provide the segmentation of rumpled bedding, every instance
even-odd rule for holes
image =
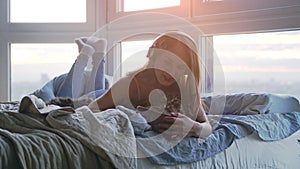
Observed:
[[[17,112],[19,108],[19,102],[0,102],[0,111],[12,111]]]
[[[73,114],[73,118],[77,119],[80,123],[83,130],[94,143],[103,149],[110,158],[116,168],[120,168],[132,169],[136,168],[137,164],[136,157],[136,140],[134,135],[134,131],[127,115],[118,109],[109,109],[98,113],[94,113],[86,106],[76,109],[76,113]]]
[[[234,139],[242,138],[253,133],[257,134],[259,138],[265,141],[274,141],[284,139],[300,129],[300,112],[298,112],[300,107],[299,102],[294,99],[288,98],[289,101],[277,95],[243,94],[237,94],[239,95],[222,96],[218,96],[215,98],[208,97],[205,103],[210,103],[214,99],[227,98],[224,110],[225,115],[208,115],[209,120],[214,128],[213,132],[208,138],[204,140],[197,138],[185,138],[177,144],[173,144],[169,141],[157,136],[157,134],[151,130],[151,126],[149,126],[143,116],[123,107],[123,111],[128,115],[132,122],[137,139],[137,149],[143,153],[138,155],[141,156],[146,157],[153,163],[163,165],[173,165],[193,162],[206,159],[219,153],[229,147],[232,143]],[[277,111],[276,102],[271,102],[275,97],[277,101],[286,101],[286,108],[281,108]]]
[[[272,104],[270,95],[268,94],[245,93],[244,93],[239,93],[241,94],[222,95],[203,97],[202,99],[204,103],[208,108],[209,109],[209,113],[207,114],[222,115],[249,115],[267,113]]]
[[[76,168],[80,169],[85,168],[136,168],[136,142],[132,126],[127,115],[117,109],[111,109],[97,113],[93,113],[86,105],[75,110],[68,107],[61,107],[53,105],[46,106],[44,102],[33,95],[23,97],[20,103],[18,111],[8,111],[7,108],[12,109],[8,102],[0,112],[0,142],[2,142],[0,151],[1,157],[0,168]],[[12,162],[12,159],[17,162]]]
[[[49,113],[47,116],[36,114],[27,114],[11,112],[0,112],[0,135],[1,157],[0,168],[37,168],[41,169],[46,168],[72,168],[76,169],[87,168],[111,168],[112,164],[104,151],[91,140],[87,136],[85,133],[80,130],[79,123],[70,118],[70,113],[61,110],[57,110]]]
[[[136,123],[136,119],[141,118],[141,121],[145,121],[141,115],[134,115],[132,110],[127,109],[126,112],[133,121],[134,128],[137,139],[137,149],[144,154],[139,154],[139,156],[147,157],[152,163],[163,165],[173,165],[193,162],[206,159],[219,153],[229,147],[232,143],[234,139],[242,138],[255,132],[259,137],[261,139],[265,141],[274,141],[284,139],[300,129],[300,112],[274,113],[242,116],[230,115],[225,115],[221,116],[217,115],[209,115],[209,120],[215,122],[216,127],[212,134],[206,139],[195,138],[189,137],[182,140],[177,144],[173,144],[169,141],[159,137],[158,138],[156,133],[152,131],[150,126],[146,123]],[[162,152],[159,154],[156,152]],[[125,110],[124,106],[122,109]]]
[[[75,112],[69,112],[63,109],[54,109],[43,115],[26,111],[22,113],[3,111],[0,114],[0,126],[1,158],[0,167],[11,164],[16,165],[16,168],[109,168],[113,167],[120,168],[136,168],[136,158],[148,158],[152,163],[162,165],[173,165],[193,162],[205,159],[213,156],[229,147],[235,139],[244,137],[252,133],[256,133],[262,140],[269,141],[279,140],[287,137],[300,129],[300,113],[292,108],[290,112],[283,111],[276,113],[276,108],[272,108],[272,104],[270,96],[262,96],[255,99],[251,98],[238,102],[230,111],[230,105],[225,108],[228,113],[226,115],[218,114],[208,114],[209,119],[214,128],[213,133],[205,140],[198,138],[185,138],[178,143],[173,143],[159,136],[151,130],[151,126],[147,122],[145,118],[137,111],[121,106],[98,113],[93,113],[86,106],[76,109]],[[18,159],[19,163],[11,162],[14,157]],[[250,115],[245,114],[246,109],[251,110]],[[240,106],[242,105],[250,105],[256,109],[249,109],[249,106]],[[237,109],[243,112],[243,116],[239,115]],[[31,110],[37,106],[33,106],[27,110]],[[298,111],[299,101],[296,105]],[[254,105],[257,100],[258,106]],[[241,95],[237,96],[241,100]],[[271,108],[273,113],[269,112]]]
[[[238,94],[234,94],[220,95],[204,97],[202,98],[203,102],[208,108],[208,114],[221,115],[249,115],[269,113],[283,113],[287,112],[296,111],[300,112],[299,100],[292,96],[280,94],[264,93],[258,94],[260,93],[240,93]]]
[[[106,168],[116,168],[115,162],[107,154],[103,148],[96,143],[94,139],[89,136],[85,129],[86,125],[80,124],[86,119],[77,113],[67,111],[64,109],[55,109],[45,114],[39,114],[30,111],[34,107],[31,102],[26,102],[28,107],[23,109],[22,114],[14,111],[1,110],[0,115],[0,168],[8,168],[12,169],[27,168],[37,168],[41,169],[46,168],[53,168],[57,169],[72,168],[76,169],[89,168],[97,168],[101,169]],[[130,165],[132,164],[126,160],[126,164]],[[84,107],[81,108],[83,111]]]

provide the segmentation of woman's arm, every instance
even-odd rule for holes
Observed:
[[[102,110],[105,110],[110,108],[114,108],[115,106],[114,102],[112,98],[111,91],[111,89],[109,89],[106,93],[89,104],[88,107],[94,112],[98,112]]]
[[[166,134],[167,137],[172,140],[177,140],[182,138],[186,136],[205,138],[209,136],[212,132],[212,128],[203,109],[200,109],[200,110],[197,115],[195,120],[194,120],[187,116],[183,114],[179,113],[171,113],[171,115],[168,115],[162,116],[156,120],[155,119],[155,123],[150,123],[154,131]]]
[[[190,135],[194,137],[206,138],[207,137],[212,133],[212,128],[205,113],[203,109],[201,108],[197,115],[196,122],[195,120],[192,128],[190,132]]]
[[[113,108],[118,105],[124,105],[128,107],[130,107],[131,103],[130,104],[129,93],[132,92],[128,90],[130,90],[130,86],[131,78],[129,77],[124,77],[118,81],[102,96],[98,98],[88,105],[88,106],[93,112],[97,112],[105,110],[111,108]]]

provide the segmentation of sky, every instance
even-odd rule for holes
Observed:
[[[11,8],[10,18],[11,22],[31,22],[35,23],[56,22],[60,23],[65,22],[86,22],[86,0],[10,0],[10,4]],[[72,5],[70,8],[70,3]],[[66,9],[68,9],[67,11],[66,13]]]
[[[300,58],[299,54],[300,50],[300,31],[294,31],[292,32],[270,33],[247,34],[243,35],[219,36],[215,37],[214,40],[215,50],[220,61],[223,67],[223,70],[227,72],[243,72],[266,73],[274,73],[299,74],[300,76]]]

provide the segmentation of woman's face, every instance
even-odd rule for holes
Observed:
[[[156,78],[161,85],[165,86],[169,86],[175,83],[176,81],[175,79],[185,75],[187,70],[189,69],[187,65],[188,62],[189,64],[189,56],[187,52],[187,47],[173,40],[175,42],[169,42],[169,46],[162,48],[164,49],[154,47],[149,49],[152,50],[152,54],[151,59],[154,59],[154,63],[153,65],[155,69],[155,74]]]

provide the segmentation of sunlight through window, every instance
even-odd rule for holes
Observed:
[[[74,23],[82,23],[86,22],[86,0],[10,0],[10,22],[15,23]]]
[[[11,46],[11,66],[12,100],[18,100],[22,98],[22,97],[31,93],[35,90],[40,88],[47,82],[54,77],[64,73],[68,72],[76,58],[78,54],[76,44],[30,44],[12,43]]]
[[[148,60],[148,58],[146,57],[149,47],[152,45],[153,41],[154,40],[144,40],[142,41],[128,41],[122,42],[122,61],[121,65],[122,71],[122,76],[126,75],[127,73],[138,69],[139,68],[141,68]]]
[[[225,77],[225,86],[228,93],[249,92],[263,92],[289,94],[293,95],[300,99],[300,89],[299,91],[300,81],[299,77],[300,71],[299,64],[300,66],[300,31],[289,31],[285,32],[264,33],[250,34],[232,35],[214,36],[214,45],[217,56],[221,63]]]
[[[151,9],[154,9],[167,7],[180,6],[180,0],[122,0],[124,1],[120,0],[123,2],[123,8],[124,12],[135,11]]]

